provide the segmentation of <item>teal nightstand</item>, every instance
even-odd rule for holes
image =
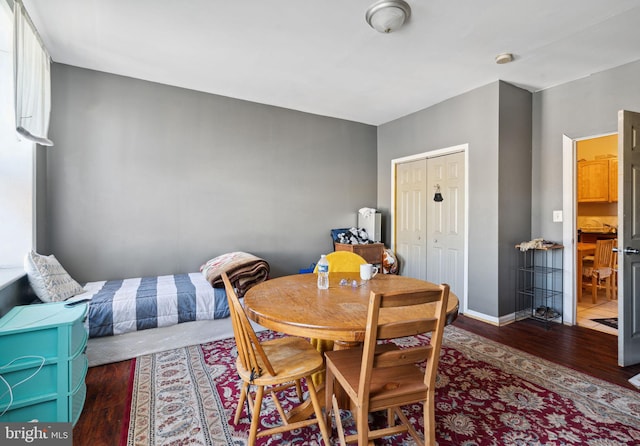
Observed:
[[[87,372],[88,364],[85,352],[88,336],[84,322],[89,307],[85,303],[72,307],[65,307],[64,302],[15,307],[0,319],[0,415],[0,422],[23,422],[35,420],[42,422],[77,422],[84,404],[86,393],[85,377]]]

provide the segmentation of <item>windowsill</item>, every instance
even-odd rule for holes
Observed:
[[[13,268],[0,268],[0,290],[1,290],[19,280],[26,275],[24,269],[20,267]]]

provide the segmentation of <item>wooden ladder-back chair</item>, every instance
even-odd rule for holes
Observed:
[[[611,291],[611,299],[617,299],[618,293],[618,253],[614,251],[613,255],[612,264]]]
[[[596,247],[592,264],[585,264],[582,273],[584,277],[591,280],[592,303],[597,303],[597,298],[598,288],[602,288],[601,282],[604,281],[604,287],[607,299],[610,300],[613,292],[612,281],[614,263],[614,256],[613,249],[616,243],[616,239],[601,239],[596,241]]]
[[[352,273],[360,275],[360,265],[368,263],[361,255],[348,251],[335,251],[327,254],[326,256],[329,263],[329,273]],[[334,342],[330,340],[312,338],[310,341],[315,348],[321,353],[333,350]],[[323,383],[324,379],[324,372],[321,374],[316,374],[313,378],[314,384],[319,385]],[[314,273],[317,273],[317,265],[314,269]]]
[[[375,439],[406,432],[419,444],[435,446],[435,384],[443,333],[446,322],[446,311],[449,294],[449,286],[444,284],[435,289],[431,288],[412,291],[393,292],[382,294],[370,293],[365,339],[362,348],[326,352],[326,382],[325,393],[328,424],[331,420],[329,407],[332,407],[341,444],[356,442],[360,445],[365,445]],[[339,415],[339,409],[334,387],[340,385],[350,399],[357,430],[356,434],[346,436]],[[401,410],[401,406],[422,402],[424,409],[424,440],[418,433]],[[379,344],[378,340],[389,340],[431,332],[430,343],[411,347],[398,348],[395,344]],[[368,413],[387,410],[387,427],[371,429],[368,423]],[[433,317],[421,317],[418,305],[432,303],[437,306]],[[392,315],[401,307],[416,307],[411,311],[412,317],[401,320]],[[419,364],[426,361],[426,370],[422,371]],[[396,415],[401,423],[396,425]]]
[[[222,273],[222,278],[225,286],[238,353],[236,364],[237,371],[243,381],[241,392],[235,414],[234,423],[238,423],[246,402],[248,402],[248,415],[251,421],[248,445],[253,446],[257,438],[292,430],[315,424],[319,426],[324,443],[329,446],[329,433],[325,423],[321,405],[310,375],[324,369],[323,357],[306,339],[291,336],[260,342],[226,274]],[[305,378],[315,415],[315,418],[291,422],[289,415],[284,410],[278,398],[278,393],[295,385],[299,398],[302,402],[301,378]],[[260,420],[260,414],[265,388],[271,395],[282,420],[282,425],[258,431]],[[253,385],[255,392],[250,391]]]

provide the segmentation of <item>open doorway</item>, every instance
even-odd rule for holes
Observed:
[[[637,310],[640,306],[640,293],[634,292],[640,288],[638,270],[640,251],[640,237],[637,230],[640,225],[640,213],[637,205],[640,201],[637,197],[640,185],[640,138],[637,134],[640,127],[640,113],[623,110],[618,110],[618,250],[617,255],[618,267],[617,288],[618,326],[618,364],[623,367],[640,363],[640,337],[636,335],[640,330],[638,326]],[[564,245],[574,249],[566,250],[563,259],[563,270],[569,273],[563,276],[565,323],[573,325],[576,321],[577,255],[576,257],[577,232],[575,210],[577,200],[576,187],[576,165],[575,144],[578,140],[563,134],[563,195],[562,200],[564,217],[562,229]]]
[[[604,270],[601,265],[596,265],[595,253],[596,243],[603,240],[614,240],[617,247],[618,209],[618,134],[613,134],[575,140],[575,162],[576,182],[575,225],[577,234],[576,255],[577,262],[576,275],[577,288],[576,293],[576,325],[612,334],[617,335],[618,310],[616,265],[611,263]],[[595,266],[599,266],[603,277],[594,283],[602,285],[593,287],[591,277]],[[611,259],[617,258],[611,254]]]

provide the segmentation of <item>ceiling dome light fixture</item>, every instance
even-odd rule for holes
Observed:
[[[509,53],[504,53],[497,55],[495,58],[495,62],[498,64],[504,64],[512,62],[514,59],[513,54]]]
[[[382,33],[389,33],[397,30],[408,20],[411,14],[411,9],[408,3],[403,0],[379,0],[367,9],[365,18],[368,24],[373,28]]]

